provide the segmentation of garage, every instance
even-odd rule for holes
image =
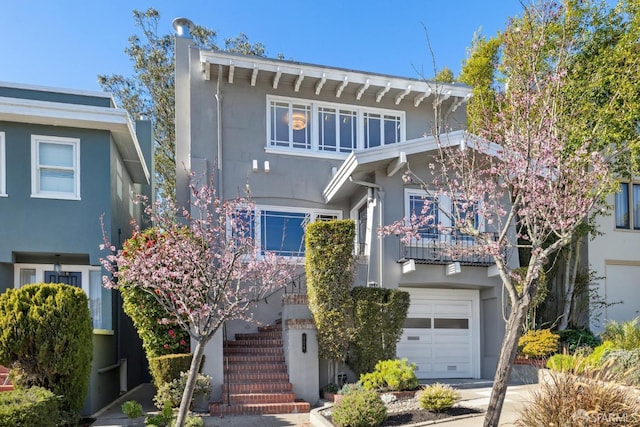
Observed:
[[[397,357],[406,358],[417,365],[416,374],[419,379],[464,378],[480,378],[479,290],[400,288],[410,294],[411,302],[401,339],[397,345]]]

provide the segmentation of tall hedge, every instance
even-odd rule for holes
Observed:
[[[0,364],[11,367],[17,375],[13,380],[17,385],[23,387],[38,386],[43,387],[62,397],[62,408],[71,419],[78,417],[83,406],[87,393],[91,368],[92,354],[92,324],[87,297],[82,289],[64,284],[40,284],[27,285],[17,289],[10,289],[0,295]]]
[[[407,316],[410,300],[410,293],[394,289],[356,287],[351,292],[354,301],[355,311],[355,327],[356,333],[352,344],[349,361],[350,366],[357,374],[372,372],[378,361],[396,359],[396,346],[402,334],[404,322]]]
[[[308,225],[306,231],[306,261],[305,265],[309,306],[314,318],[317,332],[320,357],[338,363],[346,360],[350,341],[354,333],[353,304],[350,292],[354,277],[354,259],[353,255],[355,234],[355,224],[353,220],[333,220],[316,222]]]

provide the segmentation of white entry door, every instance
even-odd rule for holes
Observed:
[[[479,323],[479,290],[422,289],[418,288],[400,288],[410,293],[411,302],[402,337],[397,346],[397,358],[406,358],[417,365],[416,375],[421,379],[456,378],[480,378]]]

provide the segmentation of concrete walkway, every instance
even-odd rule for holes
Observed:
[[[205,427],[221,427],[225,426],[242,427],[285,427],[289,426],[310,427],[320,427],[331,426],[318,412],[320,408],[315,408],[311,413],[251,416],[212,417],[201,413]],[[111,427],[132,426],[144,426],[143,419],[130,420],[122,413],[121,408],[122,403],[128,400],[134,400],[142,404],[144,411],[148,413],[157,411],[152,402],[155,390],[151,384],[143,384],[130,391],[108,406],[93,416],[97,419],[91,426]],[[519,416],[519,412],[530,399],[532,391],[536,388],[537,384],[530,385],[512,385],[508,387],[500,423],[501,426],[514,426]],[[479,409],[484,411],[488,406],[491,389],[491,381],[470,381],[462,383],[450,383],[461,392],[461,405]],[[441,423],[447,427],[467,427],[482,426],[484,414],[477,416]]]

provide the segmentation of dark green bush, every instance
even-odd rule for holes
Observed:
[[[377,392],[371,390],[367,391],[354,390],[344,396],[341,401],[334,405],[333,410],[332,417],[334,424],[340,427],[372,427],[380,425],[386,419],[387,411],[385,404],[380,397]]]
[[[416,364],[409,364],[407,359],[395,359],[393,360],[379,361],[376,365],[374,371],[370,373],[362,374],[359,381],[365,390],[389,391],[408,390],[412,390],[418,387],[419,382],[415,374]]]
[[[143,347],[148,359],[167,354],[188,353],[190,348],[190,341],[189,334],[178,326],[173,324],[160,321],[168,316],[164,309],[152,295],[134,284],[119,283],[119,290],[123,299],[123,310],[132,320],[138,334],[142,341]],[[158,238],[158,229],[150,228],[133,236],[125,242],[123,249],[125,254],[134,254],[138,247],[155,242]]]
[[[460,394],[450,386],[444,384],[436,383],[425,387],[416,394],[416,399],[423,410],[434,412],[441,412],[451,408],[460,398]]]
[[[27,389],[18,389],[11,391],[0,393],[0,427],[30,427],[34,426],[43,427],[52,427],[60,425],[64,422],[60,411],[61,399],[45,388],[37,387],[32,387]]]
[[[396,345],[402,334],[404,323],[410,303],[409,293],[395,289],[356,287],[351,292],[354,301],[356,334],[350,348],[349,366],[358,374],[366,373],[373,371],[378,361],[396,358]]]
[[[155,357],[149,359],[149,369],[153,380],[154,386],[158,389],[164,384],[180,378],[180,373],[182,372],[189,371],[192,359],[192,354],[171,354]],[[204,362],[204,356],[202,357],[201,367]]]
[[[92,356],[92,323],[86,294],[79,288],[63,284],[31,284],[18,289],[10,289],[0,295],[0,364],[12,368],[13,380],[16,385],[24,387],[39,386],[51,390],[55,395],[62,396],[62,410],[66,412],[71,419],[78,417],[85,401],[88,388]]]
[[[556,332],[560,337],[559,342],[561,347],[568,353],[573,354],[583,348],[587,347],[592,349],[601,344],[601,340],[597,337],[588,329],[581,330],[571,329],[564,330]]]

